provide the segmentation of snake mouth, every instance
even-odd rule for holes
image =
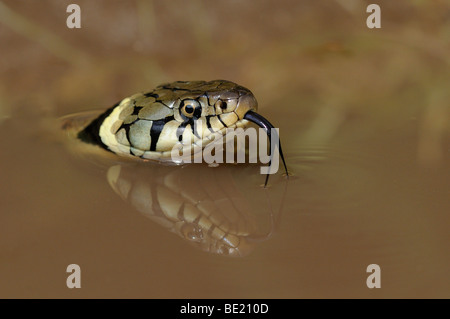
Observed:
[[[284,168],[285,168],[286,176],[289,176],[287,168],[283,154],[281,146],[281,142],[279,138],[278,134],[273,125],[265,118],[259,114],[251,110],[245,113],[244,118],[245,119],[255,124],[264,129],[269,139],[271,153],[270,157],[269,166],[270,166],[272,161],[272,157],[274,154],[275,145],[272,144],[272,136],[273,134],[278,146],[280,156],[283,162]],[[269,176],[269,172],[266,176],[264,187],[266,187],[268,182]]]

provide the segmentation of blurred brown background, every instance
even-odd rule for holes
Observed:
[[[0,297],[209,297],[242,298],[357,297],[450,297],[448,269],[450,170],[449,162],[450,122],[450,2],[445,0],[421,1],[296,0],[292,1],[230,1],[4,0],[0,1],[0,86],[1,172]],[[69,113],[108,107],[125,97],[170,81],[228,79],[251,89],[259,101],[260,112],[279,127],[288,164],[293,173],[278,234],[248,257],[234,261],[184,248],[184,243],[137,214],[122,213],[131,209],[112,194],[103,177],[94,178],[71,162],[61,146],[48,143],[47,121]],[[83,260],[89,284],[77,292],[65,288],[65,265]],[[382,289],[370,291],[365,285],[365,265],[379,261],[383,271]],[[366,6],[374,2],[381,6],[381,29],[366,28]],[[81,7],[81,29],[66,28],[66,7],[73,2]]]

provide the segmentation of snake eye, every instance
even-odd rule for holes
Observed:
[[[189,99],[185,100],[183,100],[180,105],[180,110],[182,115],[186,117],[191,118],[194,116],[196,117],[200,117],[201,115],[201,107],[198,101]]]

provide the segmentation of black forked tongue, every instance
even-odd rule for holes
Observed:
[[[270,154],[269,168],[271,166],[272,160],[272,156],[274,156],[275,145],[272,145],[272,141],[271,136],[273,134],[278,146],[280,156],[283,162],[286,174],[289,177],[287,168],[282,151],[281,144],[278,134],[273,125],[266,119],[260,115],[252,111],[248,111],[244,116],[244,120],[245,119],[256,124],[260,127],[264,129],[269,139],[271,153]],[[266,176],[265,184],[264,187],[266,187],[268,182],[269,176],[269,172]]]

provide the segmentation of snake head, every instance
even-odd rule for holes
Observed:
[[[180,163],[185,160],[174,160],[172,151],[182,151],[189,159],[191,155],[191,148],[196,154],[214,140],[217,135],[226,135],[229,128],[244,128],[249,122],[253,122],[264,129],[269,137],[274,134],[272,131],[273,125],[257,113],[258,103],[250,90],[233,82],[222,80],[212,81],[179,81],[160,85],[150,92],[138,93],[124,99],[106,111],[93,121],[78,134],[79,138],[86,142],[96,144],[114,153],[125,157],[155,160],[162,162]],[[280,157],[284,160],[279,143]],[[273,145],[271,138],[271,151]]]

